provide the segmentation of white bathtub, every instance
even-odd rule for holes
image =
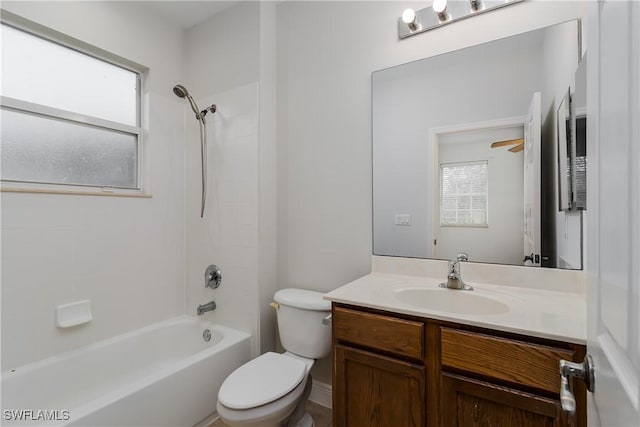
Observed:
[[[245,333],[188,316],[181,316],[76,350],[2,373],[2,425],[31,426],[194,426],[215,412],[218,391],[225,378],[236,368],[250,359],[250,335]],[[202,336],[205,329],[211,330],[211,340],[206,343]],[[21,415],[24,421],[8,420]]]

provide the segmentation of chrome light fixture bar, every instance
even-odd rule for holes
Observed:
[[[410,9],[405,10],[400,18],[398,18],[398,34],[400,39],[402,39],[418,34],[458,21],[483,13],[491,11],[520,2],[525,0],[479,0],[457,1],[435,0],[432,7],[428,7],[417,11]]]

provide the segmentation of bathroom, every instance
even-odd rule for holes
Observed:
[[[268,351],[280,351],[275,310],[270,305],[277,291],[292,287],[327,293],[372,272],[373,237],[372,118],[372,72],[581,18],[584,45],[590,59],[598,60],[597,30],[609,29],[593,24],[594,7],[587,2],[547,2],[525,1],[400,40],[397,21],[405,9],[422,10],[432,2],[375,1],[371,2],[198,2],[13,2],[2,2],[3,18],[21,21],[33,31],[59,35],[67,44],[128,62],[142,74],[140,130],[142,139],[139,172],[140,191],[125,192],[99,187],[64,187],[48,192],[41,186],[2,185],[2,369],[5,373],[184,315],[249,334],[244,358],[254,358]],[[637,222],[638,172],[631,168],[619,173],[623,182],[605,183],[624,192],[621,207],[616,213],[605,208],[621,201],[596,193],[583,241],[584,277],[590,290],[603,272],[620,262],[626,269],[619,280],[628,282],[622,296],[610,294],[614,302],[625,301],[627,324],[638,325],[638,234]],[[188,102],[172,93],[174,85],[183,84],[201,108],[216,104],[217,112],[206,115],[208,188],[204,215],[201,219],[201,153],[199,127]],[[632,373],[618,389],[630,396],[637,418],[638,404],[639,339],[636,326],[623,342],[623,368]],[[315,362],[310,400],[323,406],[332,407],[332,361],[327,356]],[[89,300],[92,321],[67,328],[56,327],[57,306]],[[205,288],[205,269],[212,264],[219,266],[223,278],[219,289]],[[628,155],[602,155],[600,169],[610,171],[619,159],[639,155],[632,145]],[[630,93],[631,112],[637,116],[637,85],[613,93]],[[216,309],[197,317],[197,307],[215,300]],[[601,383],[615,389],[615,376],[606,372]],[[28,405],[10,409],[70,409],[63,407],[32,407]],[[637,19],[637,7],[630,5],[632,13],[613,11]],[[520,276],[536,276],[530,269],[519,268]],[[615,237],[604,242],[596,229]],[[621,254],[616,241],[629,248]],[[602,224],[598,216],[616,219]],[[187,403],[191,397],[177,393]]]

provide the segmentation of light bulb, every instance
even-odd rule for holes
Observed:
[[[412,32],[416,31],[420,29],[420,25],[417,18],[416,14],[414,10],[409,8],[403,11],[401,19],[408,27]]]
[[[415,23],[416,15],[414,10],[409,8],[405,10],[404,10],[402,14],[402,21],[406,24],[410,24]]]
[[[447,0],[434,0],[433,7],[434,12],[439,15],[441,15],[447,8]]]

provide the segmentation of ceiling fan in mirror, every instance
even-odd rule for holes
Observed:
[[[496,148],[508,146],[513,146],[508,151],[515,153],[523,151],[525,146],[524,142],[524,138],[506,140],[494,142],[491,144],[491,148]]]

